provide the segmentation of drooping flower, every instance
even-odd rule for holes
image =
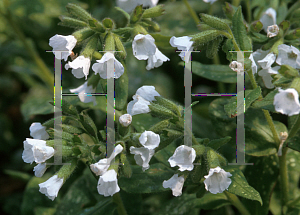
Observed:
[[[269,52],[269,50],[264,51],[260,49],[257,50],[251,54],[249,58],[252,62],[252,73],[254,74],[258,72],[256,71],[262,67],[258,64],[258,61],[266,57],[266,56]]]
[[[267,37],[271,38],[277,36],[278,32],[279,34],[279,29],[278,25],[275,24],[275,25],[268,26],[267,31]]]
[[[266,55],[262,60],[258,60],[259,65],[264,69],[266,69],[270,68],[273,63],[275,62],[276,56],[274,53],[270,53]]]
[[[151,131],[146,131],[144,132],[143,132],[139,138],[139,142],[146,148],[150,149],[154,149],[159,146],[160,140],[160,136]]]
[[[163,187],[166,188],[170,188],[172,190],[172,194],[177,197],[177,196],[181,196],[182,192],[182,190],[184,182],[184,176],[182,176],[178,177],[178,174],[174,174],[169,180],[164,180],[163,183]]]
[[[48,133],[46,131],[46,127],[41,125],[41,123],[37,122],[33,123],[32,123],[29,129],[30,131],[30,136],[31,136],[35,139],[43,140],[47,140],[49,137]]]
[[[40,163],[36,166],[35,166],[33,170],[36,177],[42,177],[47,169],[46,164],[47,163]]]
[[[274,88],[274,86],[272,82],[273,79],[271,75],[274,74],[278,74],[278,70],[280,69],[280,66],[274,66],[276,67],[271,67],[267,69],[263,69],[258,72],[258,75],[262,77],[264,84],[266,87],[266,88],[270,89]]]
[[[105,197],[109,196],[113,196],[116,193],[120,191],[120,189],[117,182],[117,174],[115,170],[112,169],[107,171],[99,178],[97,189],[98,189],[98,193],[105,196]]]
[[[72,68],[72,73],[77,79],[85,77],[86,80],[89,73],[90,63],[91,62],[90,59],[85,57],[81,55],[82,56],[77,57],[74,61],[70,62],[70,61],[66,64],[65,65],[65,69],[68,70],[70,68]]]
[[[111,162],[118,154],[122,152],[123,148],[119,143],[115,148],[114,152],[113,152],[109,158],[106,158],[99,160],[99,162],[90,165],[91,170],[97,175],[97,176],[102,175],[107,171],[109,167]]]
[[[148,61],[148,65],[146,67],[147,70],[152,70],[150,69],[156,68],[162,65],[164,61],[165,62],[170,60],[170,59],[160,52],[158,48],[156,48],[156,51],[154,55],[150,56],[149,55]]]
[[[132,120],[132,116],[129,114],[124,114],[120,116],[119,119],[120,124],[124,126],[125,127],[127,127],[131,124]]]
[[[180,145],[182,146],[177,147],[173,155],[168,159],[168,163],[169,161],[171,167],[178,166],[179,166],[179,171],[183,171],[187,170],[189,171],[193,170],[194,166],[193,163],[196,157],[196,153],[194,149],[190,147],[185,145]]]
[[[137,165],[142,166],[142,170],[144,171],[148,169],[149,167],[149,163],[151,159],[155,152],[153,149],[149,149],[144,147],[137,148],[133,146],[131,146],[130,149],[130,153],[133,154],[134,154],[134,158],[137,164]]]
[[[276,60],[276,63],[280,65],[288,65],[294,68],[299,69],[300,69],[300,52],[298,49],[293,46],[289,46],[284,44],[282,44],[278,46],[278,56]]]
[[[78,88],[72,89],[70,89],[70,92],[73,93],[78,93],[78,96],[81,102],[86,103],[93,102],[95,106],[97,104],[95,98],[95,96],[89,95],[87,94],[92,94],[96,92],[96,90],[92,85],[88,86],[88,81],[86,81],[82,86],[81,84]]]
[[[32,164],[35,160],[36,163],[42,163],[46,161],[47,159],[51,158],[54,154],[54,148],[51,147],[46,145],[46,141],[42,140],[33,139],[29,138],[25,138],[27,139],[23,142],[24,146],[24,150],[22,156],[22,160],[23,158],[24,162]]]
[[[121,8],[127,12],[129,13],[129,12],[133,11],[135,7],[142,4],[144,8],[145,7],[152,7],[156,6],[159,0],[117,0],[116,2],[117,6]]]
[[[298,92],[294,89],[293,88],[289,88],[285,90],[278,88],[279,93],[277,93],[274,97],[274,102],[273,102],[276,111],[289,116],[296,115],[300,113],[300,109],[299,96]]]
[[[132,43],[133,55],[139,60],[146,60],[151,56],[155,55],[156,49],[155,40],[151,35],[147,34],[148,35],[139,34],[135,36],[133,41]]]
[[[204,180],[205,188],[208,191],[214,194],[221,193],[229,187],[232,181],[230,180],[232,179],[228,178],[232,176],[231,173],[224,171],[223,169],[218,166],[219,167],[214,168],[211,168],[208,175],[204,176],[206,179]]]
[[[268,26],[275,25],[276,23],[276,11],[272,8],[268,8],[264,13],[260,19],[261,23],[262,21],[264,31],[267,33]]]
[[[185,61],[185,57],[190,58],[190,52],[185,52],[188,51],[193,51],[193,46],[192,48],[193,42],[192,40],[191,42],[192,37],[186,36],[181,37],[177,37],[173,36],[174,37],[171,37],[170,41],[169,41],[172,47],[177,47],[178,50],[182,51],[179,55],[183,61]]]
[[[60,178],[56,175],[54,175],[45,182],[39,184],[40,189],[38,190],[43,194],[44,194],[50,199],[53,201],[57,196],[59,191],[63,184],[64,180],[63,178]]]
[[[110,78],[114,78],[118,79],[124,72],[124,68],[122,64],[115,58],[114,54],[110,53],[111,52],[106,52],[102,57],[100,60],[95,60],[98,62],[93,64],[92,69],[95,73],[95,74],[99,73],[100,77],[104,79]],[[114,73],[112,70],[112,73],[107,75],[107,62],[112,59],[113,59],[114,65]]]
[[[239,74],[241,74],[241,73],[243,70],[243,64],[237,61],[232,61],[229,66],[231,69]]]
[[[145,85],[141,87],[136,91],[136,95],[138,95],[144,98],[145,100],[149,101],[153,101],[155,100],[155,96],[160,96],[160,94],[156,91],[154,86],[149,86]]]
[[[64,59],[66,62],[68,57],[72,52],[72,50],[75,46],[77,41],[75,37],[71,35],[67,36],[64,36],[56,34],[55,36],[51,37],[49,41],[49,45],[53,48],[53,53],[55,54],[55,58],[60,59]],[[56,51],[68,51],[66,52],[60,52],[62,53]]]

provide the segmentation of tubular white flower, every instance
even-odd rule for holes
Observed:
[[[267,31],[267,37],[271,38],[277,36],[278,32],[279,34],[279,29],[278,25],[275,24],[275,25],[268,26]]]
[[[139,138],[139,142],[146,148],[150,149],[154,149],[159,146],[160,140],[160,136],[157,134],[151,131],[147,131],[143,132]]]
[[[36,177],[42,177],[47,169],[46,164],[47,163],[40,163],[36,166],[35,166],[33,170]]]
[[[90,165],[91,170],[98,176],[101,175],[103,175],[108,169],[112,160],[120,153],[123,151],[123,148],[119,143],[115,148],[114,152],[113,152],[109,158],[106,158],[99,160],[99,162]]]
[[[283,90],[280,88],[278,88],[279,93],[277,93],[274,97],[274,102],[273,102],[276,111],[289,116],[296,115],[300,113],[300,109],[299,96],[298,92],[294,89],[293,88],[289,88],[285,90]]]
[[[142,97],[146,100],[149,101],[153,101],[155,100],[155,96],[160,96],[160,94],[156,91],[154,86],[148,86],[146,85],[141,87],[136,91],[136,95],[138,95]]]
[[[44,194],[50,199],[53,201],[57,196],[59,191],[62,186],[64,181],[63,178],[60,178],[56,175],[54,175],[45,182],[39,184],[40,189],[38,190],[43,194]]]
[[[30,136],[31,136],[35,139],[43,140],[47,140],[49,137],[48,133],[46,131],[46,127],[41,125],[41,123],[37,122],[33,123],[32,123],[29,129],[30,131]]]
[[[224,171],[223,169],[218,166],[219,167],[214,168],[211,168],[208,175],[204,176],[206,179],[204,180],[205,188],[208,191],[214,194],[221,193],[229,187],[232,181],[230,180],[232,179],[228,178],[232,176],[231,173]]]
[[[278,70],[280,69],[280,66],[275,66],[277,67],[271,67],[267,69],[262,69],[262,70],[258,72],[258,75],[262,77],[264,83],[267,88],[270,89],[274,88],[274,84],[273,86],[272,81],[273,79],[271,75],[274,74],[278,74]]]
[[[144,147],[137,148],[133,146],[131,146],[130,149],[130,153],[133,154],[134,154],[134,158],[137,164],[137,165],[142,166],[142,170],[144,171],[148,169],[149,167],[149,163],[151,159],[155,152],[153,149],[149,149]]]
[[[72,89],[70,89],[70,92],[73,93],[78,93],[78,96],[81,102],[86,103],[93,102],[95,106],[97,104],[95,98],[95,96],[89,95],[86,94],[92,94],[96,92],[96,88],[95,87],[94,89],[92,85],[88,86],[88,81],[86,81],[82,86],[81,84],[78,88]]]
[[[171,167],[178,166],[179,166],[179,171],[183,171],[187,170],[189,171],[193,170],[194,166],[193,163],[196,157],[196,153],[194,149],[190,147],[185,145],[180,145],[182,146],[177,147],[173,155],[168,159],[168,163],[169,161]]]
[[[132,116],[129,114],[124,114],[120,116],[119,119],[120,124],[124,126],[125,127],[127,127],[131,124],[132,120]]]
[[[90,59],[83,56],[78,56],[74,61],[70,62],[70,61],[66,64],[65,65],[65,69],[68,70],[70,68],[72,68],[72,73],[77,79],[85,77],[86,80],[89,73],[90,63],[91,62]]]
[[[274,53],[270,53],[266,55],[262,60],[258,60],[259,65],[264,69],[269,69],[274,62],[275,62],[276,56]]]
[[[298,49],[293,46],[289,46],[284,44],[282,44],[278,46],[278,56],[276,60],[276,63],[280,65],[288,65],[294,68],[299,69],[300,69],[300,52]]]
[[[64,36],[56,34],[55,36],[51,37],[49,41],[49,45],[53,48],[53,53],[54,53],[56,58],[59,59],[64,59],[66,62],[68,57],[72,52],[72,50],[75,46],[77,42],[76,38],[75,37],[71,35],[67,36]],[[61,54],[58,52],[54,52],[57,51],[69,51],[67,52],[61,52]]]
[[[182,176],[178,177],[178,174],[174,174],[169,180],[164,180],[163,183],[163,187],[166,188],[170,188],[172,190],[172,194],[177,197],[177,196],[181,196],[182,192],[182,190],[184,182],[184,176]]]
[[[182,51],[179,55],[184,62],[185,60],[185,56],[189,58],[190,56],[190,52],[187,52],[187,56],[184,51],[193,51],[193,46],[192,48],[193,42],[192,40],[191,42],[192,37],[186,36],[181,37],[177,37],[173,36],[174,37],[171,37],[170,41],[169,41],[172,47],[177,47],[177,49]]]
[[[120,189],[117,182],[117,174],[115,170],[111,169],[104,173],[99,179],[97,189],[98,189],[98,193],[105,196],[105,197],[109,196],[113,196],[116,193],[120,191]]]
[[[22,156],[22,160],[23,158],[24,162],[32,164],[35,160],[36,163],[40,163],[44,162],[48,159],[52,157],[54,154],[54,150],[52,147],[46,146],[46,141],[42,140],[33,139],[29,138],[25,138],[27,139],[23,142],[24,146],[24,150]]]
[[[116,2],[117,6],[123,9],[124,10],[129,13],[130,12],[137,6],[143,4],[143,7],[152,7],[156,6],[159,0],[117,0]]]
[[[266,56],[269,52],[269,50],[264,51],[260,49],[257,50],[251,54],[249,58],[252,62],[252,72],[253,74],[257,73],[257,70],[261,68],[260,64],[258,64],[258,61],[266,57]]]
[[[139,60],[146,60],[151,56],[155,55],[156,49],[155,40],[152,36],[148,34],[146,35],[139,34],[135,36],[133,41],[132,43],[133,55]]]
[[[276,11],[272,8],[268,8],[264,13],[260,19],[261,23],[262,21],[264,31],[267,33],[267,30],[268,26],[275,25],[276,23]]]
[[[124,68],[122,64],[115,58],[114,54],[110,53],[111,52],[106,52],[102,57],[100,60],[95,60],[98,62],[93,64],[92,69],[95,73],[95,74],[99,73],[100,77],[103,79],[111,78],[115,78],[118,79],[124,72]],[[114,61],[114,73],[112,74],[108,74],[108,78],[107,75],[107,61],[111,60],[109,59],[113,59]]]
[[[239,74],[243,71],[243,64],[237,61],[232,61],[229,66],[231,69]]]
[[[152,70],[150,69],[156,68],[162,65],[164,61],[165,62],[170,60],[170,59],[160,52],[158,48],[156,48],[156,50],[155,55],[149,56],[148,61],[148,65],[146,67],[147,70]]]

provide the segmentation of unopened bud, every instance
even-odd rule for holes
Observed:
[[[119,121],[122,126],[127,127],[131,124],[132,120],[132,116],[129,114],[125,114],[119,117]]]
[[[280,145],[278,151],[278,156],[282,156],[282,151],[283,145],[286,140],[288,137],[288,133],[286,132],[280,132],[280,142],[281,140]]]
[[[232,61],[229,66],[231,69],[239,74],[243,71],[243,64],[237,61]]]

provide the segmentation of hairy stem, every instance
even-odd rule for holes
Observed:
[[[288,180],[288,174],[286,162],[286,156],[288,148],[286,146],[282,151],[282,156],[279,156],[279,164],[280,170],[279,168],[280,173],[281,197],[282,208],[284,206],[285,206],[289,199],[288,196],[289,191]]]
[[[251,215],[244,205],[242,203],[235,194],[230,193],[226,191],[224,191],[224,192],[228,199],[232,204],[233,205],[237,208],[242,215]]]
[[[196,25],[200,24],[201,21],[200,20],[196,13],[190,5],[187,0],[183,0],[183,1],[186,6],[186,7],[188,10],[190,14],[194,20],[196,24]]]

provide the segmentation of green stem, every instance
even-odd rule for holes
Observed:
[[[250,23],[251,23],[251,14],[252,16],[251,9],[250,0],[246,0],[246,4],[247,14],[247,22]]]
[[[28,42],[24,34],[17,24],[18,23],[15,23],[11,14],[9,10],[6,10],[7,13],[3,15],[11,26],[15,32],[17,36],[23,44],[25,48],[30,56],[34,61],[39,68],[35,71],[38,76],[47,84],[50,89],[53,89],[54,83],[54,79],[53,75],[44,62],[40,57],[36,51]]]
[[[183,0],[183,1],[186,6],[186,7],[188,10],[190,14],[194,20],[196,24],[196,25],[200,24],[201,21],[200,20],[196,13],[190,5],[187,0]]]
[[[127,213],[122,200],[119,192],[113,195],[113,201],[119,206],[117,207],[118,213],[120,215],[127,215]]]
[[[300,115],[298,115],[298,118],[294,125],[292,127],[288,135],[289,135],[288,138],[290,138],[297,134],[297,132],[300,127]]]
[[[224,191],[224,192],[228,199],[232,204],[233,205],[237,208],[242,215],[252,215],[249,212],[238,198],[235,194],[230,193],[226,191]]]
[[[280,173],[281,191],[281,199],[282,207],[285,206],[289,199],[288,196],[289,191],[288,180],[288,174],[286,162],[286,156],[288,148],[286,146],[282,151],[282,156],[279,156],[279,164],[280,170],[279,168]]]

